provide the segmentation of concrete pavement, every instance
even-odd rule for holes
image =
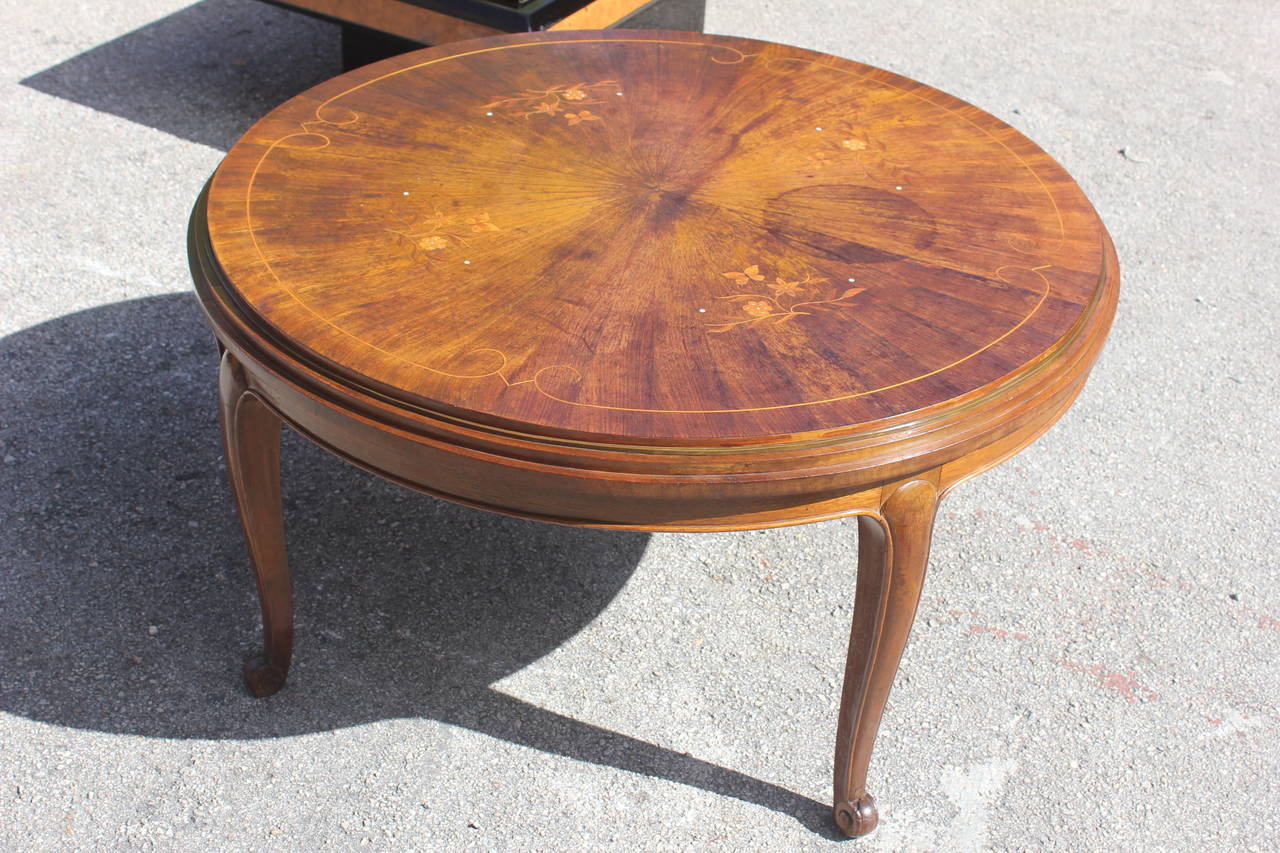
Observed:
[[[603,850],[1220,851],[1280,850],[1280,554],[1277,176],[1280,10],[1273,2],[969,2],[710,0],[707,31],[793,43],[882,66],[957,94],[1016,126],[1065,164],[1096,205],[1119,245],[1125,285],[1112,338],[1077,406],[1042,440],[1011,462],[961,488],[943,505],[925,594],[872,764],[882,827],[863,841],[839,842],[826,816],[834,719],[852,599],[857,525],[849,521],[741,534],[651,536],[567,530],[492,516],[404,492],[293,438],[285,446],[286,509],[297,592],[297,657],[288,689],[264,701],[243,692],[238,665],[255,644],[256,603],[217,448],[214,348],[190,293],[184,249],[185,218],[198,190],[236,136],[273,104],[339,71],[335,28],[247,0],[108,0],[92,4],[2,1],[7,32],[0,53],[0,619],[0,850]]]

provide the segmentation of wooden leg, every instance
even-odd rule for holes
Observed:
[[[866,789],[867,772],[879,724],[916,611],[925,574],[938,495],[932,483],[913,480],[895,489],[883,503],[880,518],[859,517],[859,562],[854,611],[837,731],[834,771],[834,816],[839,829],[851,838],[867,834],[877,825],[878,816],[873,799]]]
[[[265,638],[264,651],[245,665],[244,676],[249,690],[256,696],[269,696],[284,687],[291,659],[292,631],[292,596],[285,547],[280,481],[281,421],[247,385],[243,369],[229,352],[223,352],[220,371],[220,410],[225,458],[259,592]]]

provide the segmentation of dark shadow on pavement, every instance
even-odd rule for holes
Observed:
[[[258,647],[256,595],[220,460],[215,400],[216,352],[192,294],[170,294],[77,312],[0,339],[0,710],[56,725],[161,738],[257,739],[328,730],[391,718],[426,717],[558,755],[680,783],[789,814],[823,836],[835,837],[826,806],[765,781],[526,703],[492,688],[493,683],[550,653],[589,624],[617,595],[643,557],[648,535],[584,530],[511,519],[427,498],[360,471],[287,432],[283,478],[297,611],[296,658],[287,689],[265,700],[250,697],[240,681],[240,662]],[[623,657],[608,662],[613,668],[633,665]]]
[[[205,0],[87,51],[20,81],[30,88],[225,151],[260,117],[287,99],[341,72],[340,30],[337,25],[253,0]]]

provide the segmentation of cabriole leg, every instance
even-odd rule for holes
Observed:
[[[877,824],[878,816],[873,799],[866,789],[867,772],[879,724],[916,611],[925,574],[938,495],[934,485],[925,481],[912,481],[898,487],[883,503],[879,518],[859,516],[859,562],[853,619],[837,731],[834,772],[834,817],[841,831],[852,837],[868,834]]]
[[[272,695],[284,686],[291,659],[292,631],[292,598],[285,545],[280,480],[281,421],[247,385],[243,368],[228,351],[223,353],[220,371],[220,412],[226,465],[258,586],[265,640],[263,653],[247,662],[243,673],[249,690],[258,697]]]

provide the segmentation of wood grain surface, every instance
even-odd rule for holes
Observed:
[[[1032,142],[986,113],[929,87],[853,62],[785,46],[698,34],[632,31],[532,34],[445,46],[388,60],[330,81],[274,110],[233,148],[213,180],[206,213],[211,250],[235,312],[303,364],[342,384],[405,407],[520,433],[621,445],[736,446],[804,442],[910,423],[1003,396],[1109,320],[1116,279],[1105,274],[1110,246],[1101,223],[1073,180]]]

